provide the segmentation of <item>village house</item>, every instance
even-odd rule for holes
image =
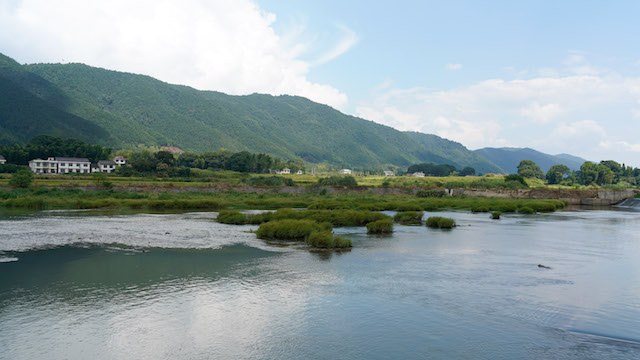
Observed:
[[[285,168],[279,173],[282,174],[291,174],[291,170],[289,168]]]
[[[392,171],[386,170],[388,171],[384,171],[384,176],[395,176],[394,172]]]
[[[296,173],[296,175],[303,175],[303,171],[302,170],[298,170]]]
[[[112,160],[114,161],[116,165],[121,166],[125,165],[127,160],[127,158],[125,158],[122,156],[117,156]]]
[[[416,172],[412,174],[409,176],[416,177],[425,177],[425,176],[424,172]]]
[[[117,164],[115,160],[100,160],[97,164],[93,164],[86,158],[54,157],[49,157],[45,160],[39,158],[29,161],[29,167],[31,171],[37,174],[56,174],[79,173],[90,173],[97,172],[110,173],[115,170]]]
[[[0,156],[0,165],[4,164],[6,163],[6,159],[1,155]]]
[[[352,174],[352,171],[349,169],[342,169],[341,172],[343,174],[348,175]]]

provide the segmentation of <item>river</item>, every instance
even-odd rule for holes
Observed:
[[[517,359],[640,359],[640,212],[617,210],[575,210],[535,215],[508,214],[492,221],[487,213],[444,212],[426,214],[453,217],[459,226],[451,230],[435,230],[420,226],[396,226],[393,236],[368,236],[363,228],[340,228],[335,231],[353,239],[353,250],[345,252],[312,252],[300,247],[284,247],[266,243],[248,231],[257,227],[224,225],[214,222],[215,212],[158,214],[82,211],[0,212],[0,359]]]

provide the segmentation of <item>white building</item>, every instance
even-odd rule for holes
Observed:
[[[303,171],[302,170],[298,170],[296,173],[296,175],[303,175]]]
[[[106,173],[110,173],[115,170],[116,166],[116,162],[111,160],[100,160],[102,161],[98,161],[98,165],[100,172]]]
[[[417,177],[425,177],[425,176],[424,172],[416,172],[414,173],[410,176]]]
[[[279,173],[282,174],[291,174],[291,170],[289,168],[285,168]]]
[[[54,174],[58,173],[58,164],[54,157],[49,157],[45,160],[39,158],[29,161],[29,167],[34,173],[39,174]]]
[[[49,157],[45,160],[41,159],[36,159],[29,161],[29,167],[35,174],[57,174],[80,173],[90,173],[99,171],[102,172],[109,173],[115,169],[116,165],[115,161],[99,161],[98,164],[92,164],[87,158],[53,157]]]
[[[6,159],[1,155],[0,156],[0,165],[4,164],[6,163]]]
[[[74,158],[61,157],[57,158],[50,158],[57,162],[58,168],[57,174],[74,173],[90,173],[91,171],[90,167],[92,163],[86,158]]]
[[[388,171],[384,171],[384,176],[395,176],[394,172],[392,171],[386,170]]]
[[[352,174],[352,171],[349,169],[342,169],[341,172],[343,174],[348,175]]]
[[[122,156],[117,156],[112,160],[114,161],[116,165],[121,166],[126,164],[127,159]]]

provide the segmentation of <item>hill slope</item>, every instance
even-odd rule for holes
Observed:
[[[30,93],[32,102],[43,102],[60,112],[54,119],[62,119],[65,113],[86,126],[72,126],[75,131],[64,131],[64,124],[71,124],[73,120],[51,120],[49,128],[36,114],[23,115],[31,122],[29,130],[14,126],[6,129],[7,136],[0,141],[23,141],[34,132],[52,134],[56,132],[118,148],[137,144],[177,146],[182,149],[201,152],[224,148],[237,151],[244,150],[267,153],[285,158],[300,157],[312,162],[325,161],[338,166],[371,168],[389,165],[403,166],[428,161],[446,162],[460,167],[471,166],[482,172],[499,171],[498,167],[473,153],[459,144],[433,136],[422,137],[407,134],[373,122],[343,114],[336,110],[301,97],[260,95],[232,96],[217,92],[196,90],[189,87],[168,84],[147,76],[110,71],[79,64],[42,64],[22,66],[5,57],[0,57],[0,78],[4,78],[15,93]],[[16,115],[0,107],[0,127],[10,122]]]
[[[580,166],[587,160],[567,154],[553,155],[546,154],[529,148],[484,148],[473,151],[477,154],[481,155],[487,159],[500,167],[509,173],[516,173],[519,164],[521,160],[532,160],[540,167],[542,171],[546,173],[552,165],[561,164],[568,166],[572,170],[579,170]]]

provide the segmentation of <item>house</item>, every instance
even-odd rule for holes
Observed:
[[[395,176],[394,172],[392,171],[386,170],[388,171],[384,171],[384,176]]]
[[[291,174],[291,170],[289,168],[285,168],[279,173],[282,174]]]
[[[98,167],[100,172],[107,173],[111,173],[116,167],[116,163],[115,161],[107,160],[100,160],[102,161],[98,161]]]
[[[412,174],[409,176],[416,177],[425,177],[425,176],[424,172],[416,172]]]
[[[96,164],[92,164],[87,158],[55,157],[49,157],[45,160],[39,158],[29,161],[29,167],[35,174],[56,174],[79,173],[87,173],[100,172],[109,173],[115,169],[118,164],[114,161],[100,161]]]
[[[303,171],[301,170],[299,170],[294,174],[299,175],[303,175]]]
[[[343,174],[348,175],[352,174],[352,171],[349,169],[342,169],[341,172]]]
[[[6,163],[6,159],[1,155],[0,156],[0,165],[4,164]]]
[[[117,156],[112,160],[114,161],[116,165],[121,166],[126,164],[126,161],[129,159],[122,157],[124,156]]]
[[[58,167],[58,171],[56,173],[60,174],[71,173],[90,173],[91,171],[90,167],[92,163],[86,158],[76,158],[61,157],[57,158],[50,158],[57,162]]]
[[[58,173],[58,166],[57,162],[54,157],[49,157],[45,160],[39,158],[29,161],[29,167],[31,171],[37,174],[54,174]]]

